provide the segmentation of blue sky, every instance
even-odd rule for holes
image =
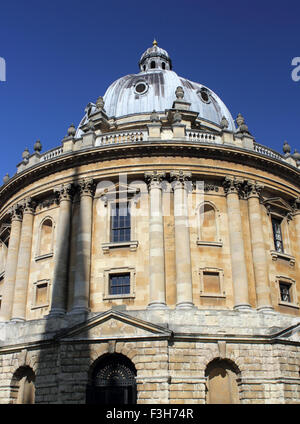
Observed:
[[[173,70],[180,75],[209,87],[219,95],[235,118],[239,112],[243,114],[251,132],[257,141],[281,152],[284,139],[288,141],[291,146],[300,150],[300,83],[292,80],[292,59],[300,56],[299,1],[229,1],[169,0],[144,2],[140,1],[54,0],[13,0],[1,3],[0,24],[0,56],[6,60],[6,82],[0,82],[0,137],[2,152],[0,159],[0,183],[7,172],[12,176],[15,172],[25,146],[32,152],[35,141],[40,138],[44,151],[60,145],[70,123],[78,124],[88,102],[96,100],[114,80],[126,74],[138,72],[138,60],[145,49],[151,46],[154,37],[158,40],[158,44],[169,52],[173,63]]]

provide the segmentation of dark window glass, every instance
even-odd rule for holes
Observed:
[[[165,64],[166,63],[162,62],[162,69],[165,70]]]
[[[151,63],[151,67],[152,69],[156,68],[156,66],[155,61],[152,61]]]
[[[280,295],[281,301],[287,302],[291,302],[291,298],[290,289],[291,288],[290,284],[286,283],[280,282]]]
[[[130,211],[127,203],[116,203],[112,205],[111,229],[111,242],[117,242],[130,241],[131,224],[130,215]]]
[[[128,273],[124,274],[111,274],[109,277],[109,294],[113,295],[124,294],[130,294],[130,275],[131,274]]]
[[[145,92],[147,89],[147,88],[146,84],[142,83],[138,83],[140,84],[137,84],[135,89],[137,93],[141,93],[140,94]]]
[[[282,253],[284,252],[283,248],[283,244],[281,228],[281,222],[280,220],[276,218],[272,218],[273,235],[274,239],[275,250]]]
[[[204,102],[208,102],[209,101],[209,97],[206,91],[202,90],[201,93],[200,91],[201,97]]]

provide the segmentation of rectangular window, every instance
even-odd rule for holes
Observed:
[[[47,302],[48,284],[46,283],[41,283],[36,286],[36,301],[35,305],[38,306],[45,305]]]
[[[221,290],[220,289],[220,276],[219,272],[212,272],[204,271],[203,274],[203,285],[204,293],[219,294]]]
[[[282,236],[281,225],[281,220],[276,218],[272,218],[272,223],[274,242],[275,250],[278,252],[284,253]]]
[[[279,282],[280,296],[281,301],[286,302],[287,302],[291,303],[292,299],[291,298],[291,284],[290,284],[283,282]]]
[[[109,295],[117,295],[130,294],[130,273],[124,273],[122,274],[110,274],[109,277]]]
[[[112,204],[111,228],[111,242],[119,242],[130,241],[131,235],[131,228],[130,211],[129,206],[127,201],[122,203],[116,203]]]

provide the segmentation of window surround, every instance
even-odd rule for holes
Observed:
[[[202,268],[199,268],[199,272],[198,272],[200,279],[200,297],[211,297],[222,298],[226,298],[226,294],[224,286],[224,273],[223,269],[211,267],[206,267]],[[218,273],[219,275],[219,281],[220,291],[219,293],[215,293],[205,292],[204,283],[204,274],[205,272],[210,273]]]
[[[48,258],[53,257],[54,245],[54,238],[55,224],[53,218],[49,216],[45,216],[41,221],[39,225],[38,234],[37,244],[35,257],[35,261],[37,261]],[[41,243],[42,227],[45,221],[48,221],[46,220],[51,220],[52,224],[52,232],[51,249],[49,252],[42,255],[40,254],[41,250]]]
[[[223,246],[223,242],[220,236],[220,213],[219,211],[213,203],[209,201],[204,201],[198,206],[197,211],[197,239],[196,244],[199,246],[204,246],[221,247]],[[212,241],[207,241],[202,239],[201,230],[201,225],[200,212],[205,205],[207,205],[211,206],[214,210],[215,214],[216,236],[216,240]]]
[[[269,250],[273,261],[280,259],[287,261],[292,268],[295,264],[296,260],[294,256],[290,254],[290,245],[288,225],[288,221],[287,217],[278,213],[272,212],[269,214],[270,218],[270,225],[272,237],[272,243],[273,249]],[[272,221],[273,218],[281,221],[281,230],[283,246],[283,252],[280,252],[275,249],[274,236],[273,226]]]
[[[105,269],[103,274],[104,280],[104,289],[103,300],[124,299],[131,299],[135,298],[136,294],[136,273],[135,268],[131,267],[119,267],[115,268],[111,268]],[[127,273],[130,274],[130,293],[124,294],[110,294],[109,291],[109,284],[110,280],[109,279],[110,275],[125,274]]]
[[[285,306],[299,309],[299,303],[297,299],[296,282],[296,280],[292,279],[292,278],[280,275],[278,275],[275,280],[277,288],[278,298],[278,304],[281,306]],[[281,300],[280,285],[280,283],[288,284],[290,286],[290,290],[289,293],[291,298],[291,302],[288,302]]]
[[[108,191],[103,193],[100,197],[104,203],[106,210],[106,239],[108,241],[101,244],[102,249],[104,254],[109,253],[111,249],[122,248],[129,248],[130,251],[136,251],[139,243],[136,239],[136,195],[139,194],[139,189],[133,189],[127,186],[119,186],[114,190],[110,192]],[[127,201],[129,205],[130,209],[131,224],[130,233],[130,240],[126,241],[118,242],[111,242],[111,227],[112,209],[112,205],[118,202],[121,203]],[[122,195],[126,191],[126,200],[116,198],[118,193]]]
[[[50,306],[50,294],[51,288],[50,280],[48,279],[42,279],[44,280],[39,280],[34,283],[33,284],[33,289],[32,304],[31,309],[38,309],[48,307]],[[46,301],[45,303],[40,305],[36,305],[36,298],[38,286],[43,284],[47,284],[47,290]]]

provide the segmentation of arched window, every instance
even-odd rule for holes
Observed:
[[[39,239],[39,243],[38,256],[41,256],[53,253],[53,222],[51,218],[46,218],[42,223],[40,229]]]
[[[106,354],[99,358],[92,367],[86,394],[86,404],[103,404],[107,405],[114,404],[135,404],[137,395],[136,392],[136,383],[135,379],[136,375],[136,370],[134,365],[128,358],[121,354],[114,353],[112,354]]]
[[[155,61],[152,61],[150,66],[152,70],[153,69],[156,68],[156,64]]]
[[[162,69],[165,70],[165,62],[162,62]]]
[[[28,366],[23,366],[18,369],[15,373],[13,377],[11,387],[11,391],[12,399],[13,403],[22,404],[35,404],[35,374],[32,369]]]
[[[209,204],[205,204],[204,207],[203,214],[203,218],[201,232],[202,240],[209,241],[216,241],[217,233],[216,224],[215,209]]]
[[[205,374],[207,381],[207,385],[206,402],[210,404],[236,404],[240,403],[239,398],[239,392],[237,382],[239,371],[236,365],[227,360],[215,359],[207,366]]]
[[[220,235],[219,222],[220,216],[219,212],[214,205],[210,202],[206,201],[198,207],[198,239],[197,244],[202,245],[200,244],[207,245],[215,245],[222,246],[222,240],[220,239]]]

